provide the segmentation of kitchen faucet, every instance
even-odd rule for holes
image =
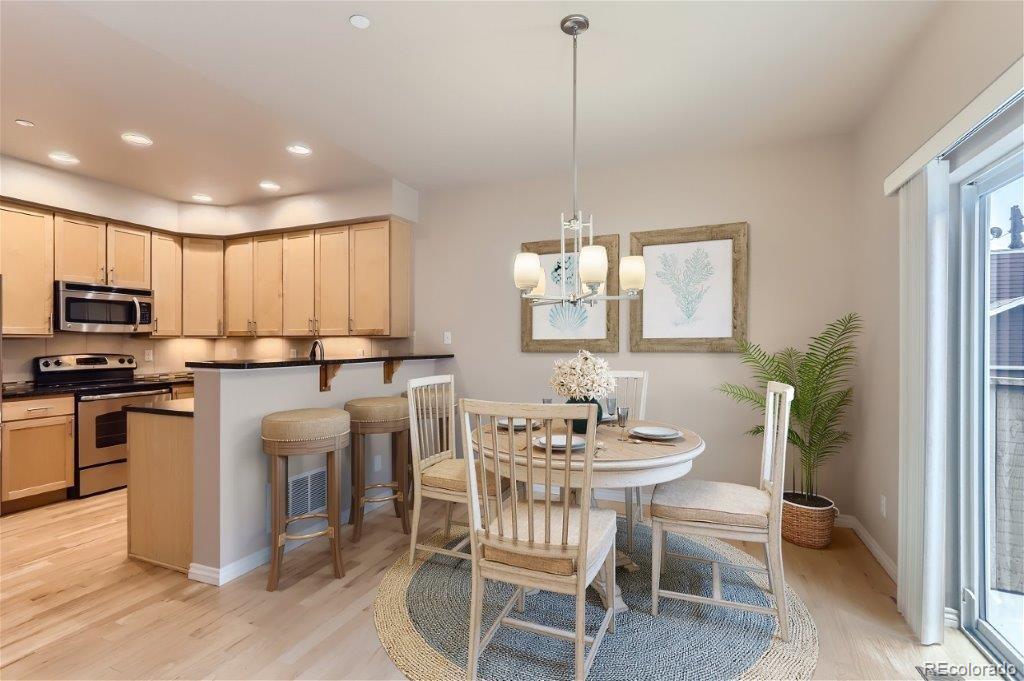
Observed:
[[[323,344],[320,339],[316,339],[313,343],[309,353],[309,360],[325,360],[325,353]]]

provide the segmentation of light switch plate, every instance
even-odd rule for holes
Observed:
[[[452,345],[452,331],[443,331],[443,343],[446,345]]]
[[[153,349],[145,349],[144,352],[144,362],[153,362],[154,358]]]

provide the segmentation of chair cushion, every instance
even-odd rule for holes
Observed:
[[[521,554],[510,550],[484,547],[484,556],[486,560],[526,569],[564,576],[574,574],[574,559],[539,557],[525,553]],[[616,529],[616,512],[612,509],[590,509],[587,543],[587,569],[604,559],[614,540]],[[518,536],[524,542],[529,540],[528,518],[530,511],[529,502],[520,502],[517,509],[518,525]],[[533,506],[534,526],[535,541],[545,541],[544,503],[535,501]],[[563,507],[560,502],[551,507],[551,528],[553,541],[559,545],[561,541]],[[569,507],[569,529],[568,544],[579,543],[579,507]],[[509,540],[512,520],[511,506],[505,506],[503,513],[503,523]],[[498,521],[495,517],[490,524],[492,533],[497,533]]]
[[[348,401],[345,405],[345,410],[349,412],[352,421],[359,422],[372,422],[395,421],[409,418],[407,398],[395,396],[381,397],[357,398]]]
[[[466,474],[467,475],[465,459],[448,458],[437,462],[421,471],[421,482],[423,486],[458,492],[467,492]],[[493,495],[495,491],[494,477],[489,471],[487,480],[488,486],[488,493]],[[508,478],[502,478],[503,489],[508,486]]]
[[[750,486],[733,483],[684,479],[656,485],[652,498],[651,511],[653,517],[666,519],[710,523],[755,528],[767,528],[770,503],[770,496],[766,491]]]
[[[325,439],[350,432],[350,414],[345,410],[333,408],[309,408],[276,412],[264,416],[262,420],[262,436],[264,440],[279,441],[299,441]]]

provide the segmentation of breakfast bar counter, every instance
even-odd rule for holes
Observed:
[[[220,586],[270,561],[270,531],[268,527],[268,466],[261,439],[261,421],[265,415],[279,411],[320,407],[343,408],[346,402],[355,398],[400,395],[409,379],[453,372],[454,354],[408,354],[345,358],[268,360],[242,359],[185,362],[195,376],[195,503],[193,557],[188,572],[191,579]],[[388,435],[368,435],[364,466],[368,483],[390,481],[392,477]],[[301,476],[325,468],[323,456],[293,457],[287,476],[301,487]],[[351,451],[342,452],[340,474],[342,521],[346,521],[351,497]],[[290,531],[301,533],[315,530],[322,520],[305,520],[292,524]],[[349,534],[341,538],[348,549]]]

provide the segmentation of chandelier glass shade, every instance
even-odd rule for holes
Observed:
[[[572,216],[567,220],[564,213],[561,217],[559,261],[556,265],[558,290],[547,294],[547,274],[543,268],[538,253],[520,252],[515,257],[513,279],[522,296],[534,305],[571,304],[593,304],[600,300],[624,300],[637,298],[645,285],[645,264],[642,256],[626,256],[619,260],[619,282],[622,295],[608,296],[606,292],[609,266],[607,250],[602,246],[594,244],[592,215],[584,222],[583,213],[578,208],[578,167],[576,154],[578,107],[578,36],[589,28],[589,18],[579,14],[566,16],[561,22],[561,31],[572,37]]]

